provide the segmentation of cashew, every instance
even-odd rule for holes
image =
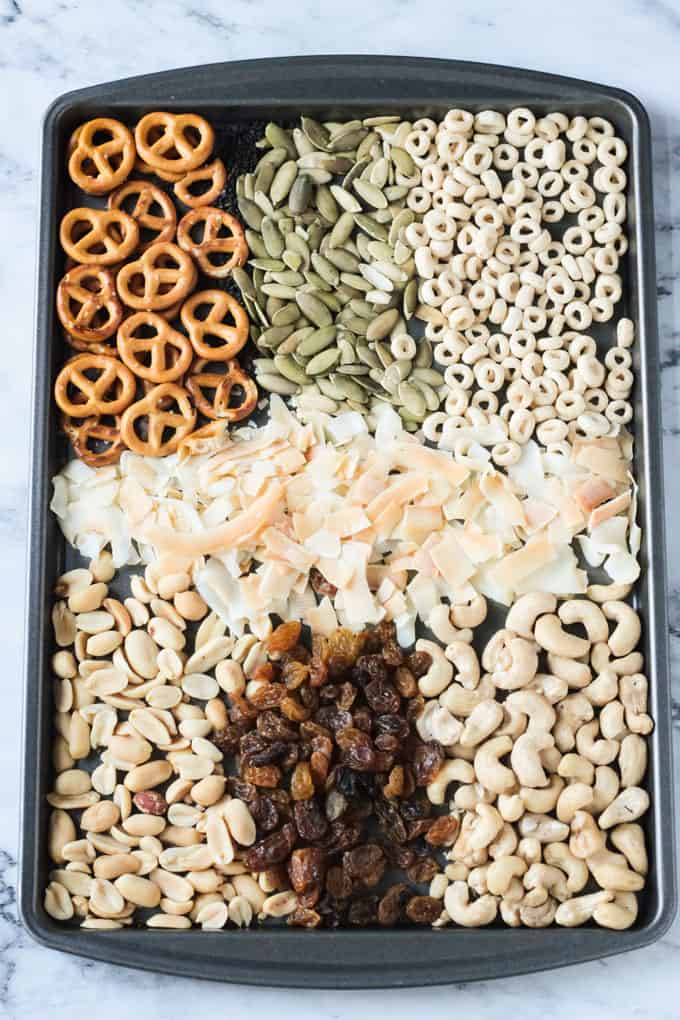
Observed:
[[[464,811],[474,811],[477,805],[482,802],[489,804],[493,802],[495,798],[495,794],[483,787],[481,783],[474,783],[472,784],[459,786],[454,795],[453,801],[456,807]]]
[[[583,695],[595,706],[601,707],[614,700],[617,696],[619,687],[617,675],[613,670],[607,669],[597,675],[595,679],[582,690]]]
[[[618,762],[621,779],[621,785],[625,788],[638,786],[644,777],[647,766],[647,749],[646,742],[639,735],[632,733],[625,737],[621,743]]]
[[[512,879],[516,877],[521,878],[527,870],[527,863],[518,856],[507,856],[494,861],[489,865],[486,878],[488,891],[494,895],[505,896],[510,886]]]
[[[553,729],[556,745],[563,752],[571,750],[575,745],[575,731],[585,723],[593,719],[594,710],[587,698],[580,694],[573,694],[562,700],[557,706],[558,721]]]
[[[578,892],[586,885],[589,877],[588,868],[584,861],[574,856],[565,842],[546,844],[543,855],[546,863],[559,867],[567,875],[567,888],[571,893]]]
[[[443,603],[439,603],[432,608],[427,618],[427,625],[439,642],[446,645],[451,642],[458,640],[460,636],[460,631],[452,625],[450,614],[450,607]]]
[[[512,606],[507,615],[506,620],[506,627],[521,636],[529,639],[533,638],[534,625],[538,616],[545,613],[554,613],[557,606],[557,599],[554,595],[544,592],[532,592],[521,596]]]
[[[531,865],[531,866],[524,876],[523,881],[524,887],[529,891],[538,888],[545,889],[561,902],[568,899],[570,895],[564,874],[559,868],[538,862]]]
[[[530,865],[535,862],[541,860],[542,852],[542,846],[539,840],[532,836],[528,836],[521,839],[517,846],[516,853]]]
[[[523,800],[519,794],[499,794],[497,802],[497,806],[501,815],[507,822],[511,823],[517,821],[524,812],[525,808]]]
[[[620,746],[618,741],[614,740],[596,739],[599,732],[599,721],[595,719],[579,728],[576,734],[576,745],[578,753],[597,765],[605,765],[615,760]]]
[[[558,610],[558,614],[563,623],[569,625],[579,622],[584,628],[591,644],[600,641],[607,641],[609,630],[606,618],[602,610],[594,603],[586,599],[569,599],[563,603]]]
[[[469,874],[469,868],[461,862],[458,861],[453,863],[448,864],[445,869],[445,874],[449,881],[466,881]]]
[[[568,824],[570,824],[576,812],[589,806],[593,799],[593,791],[591,787],[584,784],[576,782],[569,785],[562,791],[558,799],[556,807],[556,813],[559,820]]]
[[[562,755],[558,748],[554,746],[543,749],[540,753],[540,757],[543,767],[548,773],[553,774],[557,773],[557,770],[562,759]]]
[[[556,715],[549,700],[544,695],[532,690],[524,689],[510,693],[503,704],[509,708],[514,709],[527,715],[529,732],[536,730],[549,732],[555,723]]]
[[[558,769],[558,774],[566,779],[583,783],[586,785],[592,785],[594,778],[594,767],[592,763],[579,755],[573,753],[569,753],[564,755]]]
[[[623,822],[634,822],[645,813],[649,806],[649,796],[646,791],[639,787],[633,786],[623,790],[600,816],[598,821],[601,828],[606,829]]]
[[[472,690],[477,687],[480,677],[480,667],[476,652],[472,646],[460,640],[456,640],[448,644],[444,652],[446,659],[456,667],[456,674],[455,678],[465,689]]]
[[[631,606],[622,601],[615,600],[605,602],[602,606],[602,610],[607,619],[615,621],[617,625],[608,640],[609,647],[613,655],[617,657],[624,657],[634,650],[639,641],[641,633],[641,626],[639,616]],[[606,637],[598,640],[607,640]]]
[[[487,614],[487,606],[486,599],[481,594],[475,594],[471,600],[466,604],[455,605],[451,607],[451,616],[454,626],[460,629],[469,628],[473,629],[480,625],[485,619]]]
[[[517,636],[511,631],[507,629],[500,629],[495,631],[483,649],[481,660],[482,666],[487,672],[492,672],[496,667],[498,657],[509,641]]]
[[[559,926],[574,927],[582,924],[593,917],[594,912],[598,906],[609,903],[615,897],[612,892],[602,890],[588,895],[573,898],[561,904],[557,909],[555,916],[555,921]]]
[[[646,849],[644,832],[641,826],[636,823],[624,823],[615,827],[610,834],[611,842],[625,857],[631,867],[641,875],[646,875],[648,871],[648,861]]]
[[[525,895],[524,886],[519,878],[512,878],[503,899],[508,903],[513,903],[519,906],[524,899]]]
[[[527,724],[527,719],[525,715],[511,706],[507,706],[507,702],[503,702],[502,706],[503,712],[503,722],[496,732],[496,736],[509,736],[514,740],[526,730]]]
[[[420,737],[425,741],[434,740],[448,748],[456,744],[463,730],[463,724],[436,701],[432,700],[427,703],[423,711],[416,721],[416,728]]]
[[[538,752],[554,745],[554,739],[548,731],[536,729],[519,736],[515,742],[511,752],[511,766],[521,786],[532,787],[545,787],[548,783],[548,778],[545,773]]]
[[[425,697],[435,697],[445,690],[451,682],[453,675],[453,668],[451,664],[446,658],[440,646],[434,642],[420,639],[416,642],[416,651],[425,651],[433,658],[429,670],[418,680],[418,685],[421,692]]]
[[[601,887],[609,890],[627,892],[639,891],[644,885],[644,877],[628,867],[627,859],[621,854],[614,854],[605,848],[586,858],[586,862],[591,873]]]
[[[552,897],[548,897],[544,903],[535,906],[531,905],[520,905],[520,917],[521,921],[525,926],[535,928],[541,928],[549,926],[553,922],[557,907],[557,903]]]
[[[620,784],[618,773],[612,768],[604,765],[596,767],[595,774],[595,784],[593,788],[593,798],[589,810],[597,816],[608,807],[616,797],[619,791]]]
[[[586,592],[590,599],[598,603],[602,603],[609,600],[618,599],[625,599],[632,589],[632,584],[617,584],[613,583],[608,585],[589,585]]]
[[[454,682],[439,696],[439,704],[447,708],[453,715],[465,718],[469,716],[477,705],[482,701],[494,698],[495,688],[488,676],[483,676],[475,690],[467,690],[460,685]]]
[[[537,840],[541,843],[553,842],[566,839],[569,834],[569,826],[545,814],[526,813],[518,822],[520,834],[524,837],[529,836]]]
[[[491,895],[485,894],[470,904],[469,899],[469,891],[466,882],[455,881],[447,888],[444,898],[444,906],[454,923],[467,927],[480,927],[491,923],[495,920],[497,913],[497,900]]]
[[[471,763],[474,761],[475,748],[466,747],[459,743],[458,743],[446,749],[448,756],[461,759]]]
[[[475,747],[489,737],[503,721],[503,708],[496,700],[486,699],[476,705],[468,717],[460,738],[460,743],[467,747]]]
[[[625,720],[628,727],[632,732],[646,735],[650,733],[653,728],[653,721],[647,713],[648,689],[648,683],[646,677],[641,672],[627,676],[622,676],[619,683],[621,701],[625,709]]]
[[[622,657],[611,659],[611,651],[608,643],[601,642],[592,646],[590,658],[591,665],[597,674],[609,668],[619,675],[629,675],[640,672],[645,664],[641,652],[634,651]]]
[[[477,896],[485,895],[488,891],[487,884],[488,863],[472,869],[469,874],[467,879],[468,885]]]
[[[472,828],[468,838],[469,845],[472,850],[486,849],[496,837],[503,827],[503,820],[496,808],[489,804],[479,802],[475,809],[475,814],[470,816],[473,818]]]
[[[590,650],[590,642],[584,639],[563,630],[561,620],[557,615],[550,614],[541,617],[537,620],[534,631],[534,637],[537,643],[548,652],[563,657],[577,659],[588,654]]]
[[[544,697],[552,706],[566,696],[567,696],[569,687],[567,681],[560,677],[547,673],[537,673],[533,680],[524,690],[534,691]],[[566,660],[565,661],[570,662],[573,660]]]
[[[538,663],[538,657],[534,644],[521,637],[514,637],[507,641],[506,646],[497,654],[495,667],[491,678],[496,687],[502,690],[514,691],[528,684],[536,675]]]
[[[616,930],[626,930],[636,921],[638,910],[637,898],[634,893],[620,892],[615,895],[613,902],[605,902],[598,906],[593,913],[593,919],[601,926]]]
[[[620,742],[628,733],[628,729],[625,723],[624,707],[620,701],[616,700],[609,703],[602,708],[599,717],[600,730],[603,736],[608,740],[612,740]]]
[[[496,859],[514,854],[518,843],[518,838],[514,827],[505,821],[499,833],[488,847],[489,857]]]
[[[474,781],[475,773],[472,766],[467,762],[457,759],[448,759],[444,763],[434,779],[426,788],[428,798],[432,804],[443,804],[445,799],[447,787],[451,782],[470,783]]]
[[[526,810],[531,814],[540,815],[554,810],[559,797],[564,787],[564,781],[558,775],[551,775],[548,786],[541,789],[529,787],[520,787],[520,794]]]
[[[515,776],[511,769],[502,764],[499,759],[512,750],[512,740],[505,735],[491,739],[480,746],[476,752],[474,760],[474,771],[479,781],[488,789],[498,794],[507,792],[517,785]]]
[[[520,911],[520,906],[518,902],[513,901],[506,899],[502,899],[500,905],[500,911],[503,922],[508,926],[513,927],[517,927],[521,926]]]
[[[588,664],[560,655],[548,654],[547,659],[549,668],[552,674],[567,682],[569,687],[578,689],[586,687],[592,681],[592,673]]]
[[[606,840],[605,833],[599,829],[593,817],[585,811],[576,811],[570,826],[571,834],[569,840],[569,849],[572,855],[580,859],[585,859],[604,848]]]

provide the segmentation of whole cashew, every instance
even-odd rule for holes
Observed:
[[[470,904],[469,897],[469,889],[465,882],[456,881],[449,885],[444,895],[444,907],[454,922],[464,927],[480,927],[491,923],[495,920],[498,908],[497,901],[491,894],[485,894]]]
[[[585,628],[590,644],[600,641],[607,641],[609,630],[606,618],[602,610],[594,603],[586,599],[571,599],[564,602],[558,610],[558,614],[563,623],[568,625],[579,623]]]
[[[498,657],[509,641],[518,636],[515,633],[505,628],[495,631],[483,649],[481,660],[482,666],[487,672],[492,672],[496,668]]]
[[[602,707],[599,718],[600,731],[605,739],[619,742],[628,734],[628,729],[625,723],[625,712],[624,707],[620,701],[615,700]]]
[[[524,876],[523,881],[524,887],[529,891],[538,888],[545,889],[561,902],[567,900],[570,895],[564,874],[559,868],[546,864],[537,862],[532,865]]]
[[[457,671],[455,679],[466,689],[472,690],[477,687],[480,677],[480,666],[475,649],[463,641],[457,640],[448,644],[444,652],[446,659],[454,665]]]
[[[582,810],[576,812],[570,824],[571,834],[569,840],[569,849],[573,856],[583,860],[604,848],[606,840],[605,833],[600,830],[591,814]]]
[[[463,729],[463,724],[450,713],[449,710],[443,707],[434,701],[435,708],[430,718],[431,739],[436,741],[446,748],[454,746],[458,741]]]
[[[603,888],[614,891],[629,892],[639,891],[644,885],[644,877],[628,867],[627,860],[623,854],[615,854],[605,849],[603,849],[585,859],[591,873],[599,885]]]
[[[536,674],[538,665],[538,657],[534,644],[521,637],[516,637],[508,640],[505,646],[497,655],[495,668],[492,674],[491,678],[496,687],[502,690],[513,691],[525,686],[532,681]]]
[[[549,926],[554,920],[557,907],[557,903],[552,897],[548,897],[544,903],[535,906],[531,905],[520,905],[520,917],[521,921],[525,926],[535,928],[541,928]]]
[[[562,791],[558,799],[556,807],[556,813],[559,820],[568,824],[570,824],[576,812],[582,809],[586,809],[591,805],[593,798],[593,791],[591,787],[584,784],[576,782],[569,785]]]
[[[639,616],[631,606],[622,601],[615,600],[605,602],[602,607],[603,612],[607,619],[615,621],[617,625],[609,637],[608,643],[613,655],[617,657],[624,657],[634,650],[639,641],[641,633],[641,626]],[[607,637],[600,640],[607,640]]]
[[[474,757],[474,771],[479,781],[488,789],[498,794],[507,792],[513,789],[517,784],[516,778],[512,770],[501,763],[499,759],[512,750],[512,741],[507,735],[490,739],[479,747]]]
[[[533,680],[524,690],[534,691],[544,697],[552,706],[568,694],[569,685],[565,679],[548,673],[537,673]],[[573,660],[564,660],[570,662]]]
[[[520,903],[514,900],[503,898],[500,904],[500,912],[503,922],[510,927],[517,927],[521,926],[520,909]]]
[[[469,628],[473,629],[480,625],[485,619],[487,614],[487,603],[485,598],[480,594],[476,594],[468,603],[464,604],[455,605],[451,607],[451,618],[455,626],[460,629]]]
[[[504,822],[501,830],[492,842],[488,847],[489,856],[495,860],[496,859],[514,854],[518,843],[518,838],[514,827],[507,822]]]
[[[524,900],[525,894],[524,886],[519,878],[513,878],[510,883],[508,888],[504,896],[504,900],[508,903],[514,903],[518,905]]]
[[[566,779],[576,781],[592,787],[594,779],[594,767],[592,763],[579,755],[573,753],[569,753],[564,755],[558,769],[558,774]]]
[[[559,616],[552,614],[548,614],[538,618],[534,631],[534,638],[539,645],[548,652],[563,657],[577,659],[588,654],[590,650],[590,642],[564,631]]]
[[[574,856],[565,842],[546,844],[543,854],[546,863],[559,867],[567,875],[567,888],[571,893],[578,892],[587,884],[589,876],[588,868],[584,861]]]
[[[516,850],[517,855],[527,862],[528,866],[542,859],[542,845],[540,841],[532,836],[528,836],[521,839]]]
[[[611,651],[608,643],[600,642],[592,646],[590,661],[592,668],[598,673],[611,668],[618,676],[635,674],[642,671],[644,664],[642,653],[635,651],[629,653],[625,656],[619,658],[611,659]]]
[[[558,748],[554,746],[545,749],[540,752],[541,763],[546,771],[552,774],[557,773],[557,770],[562,759],[562,755]]]
[[[474,781],[475,772],[471,764],[460,759],[448,759],[444,763],[432,782],[426,788],[428,798],[432,804],[443,804],[445,799],[447,787],[451,782],[470,783]]]
[[[623,739],[619,753],[618,763],[621,777],[621,785],[625,788],[638,786],[644,777],[647,767],[647,749],[646,742],[639,735],[632,733]]]
[[[600,816],[598,821],[601,828],[606,829],[623,822],[634,822],[645,813],[649,806],[649,796],[646,791],[639,787],[634,786],[623,790]]]
[[[593,788],[593,798],[589,809],[593,814],[598,815],[603,811],[611,804],[618,794],[620,786],[619,776],[613,768],[604,765],[596,767],[595,774],[595,784]]]
[[[473,892],[478,896],[484,895],[488,892],[487,883],[488,864],[485,864],[475,868],[470,871],[467,879],[468,885]]]
[[[511,692],[503,703],[509,708],[514,708],[528,717],[528,726],[529,732],[536,730],[550,732],[556,720],[556,713],[547,697],[533,690],[525,689]]]
[[[618,693],[619,687],[618,678],[615,672],[611,669],[607,669],[598,674],[596,678],[581,691],[592,704],[598,707],[602,707],[616,698]]]
[[[617,584],[613,583],[608,585],[589,585],[586,592],[589,598],[598,603],[602,603],[611,600],[618,600],[626,598],[632,589],[632,584]]]
[[[611,843],[624,855],[630,866],[641,875],[646,875],[648,871],[648,859],[646,849],[644,832],[641,826],[636,823],[624,823],[615,827],[610,834]]]
[[[419,638],[416,644],[416,652],[427,652],[433,660],[427,672],[418,681],[420,692],[426,697],[435,697],[443,692],[449,685],[453,677],[453,668],[451,664],[446,658],[440,646],[434,642]]]
[[[599,721],[596,719],[581,726],[576,734],[576,745],[578,753],[597,765],[604,765],[614,761],[619,751],[619,742],[615,740],[596,739],[599,732]]]
[[[506,617],[506,627],[510,630],[527,639],[532,639],[534,627],[537,617],[545,613],[554,613],[557,606],[557,599],[554,595],[544,592],[532,592],[521,596],[511,607]]]
[[[450,606],[443,603],[439,603],[432,608],[427,618],[427,625],[434,635],[443,645],[460,639],[461,631],[452,625],[450,613]]]
[[[651,717],[647,714],[648,684],[646,677],[641,672],[627,676],[622,676],[619,683],[621,701],[625,709],[625,719],[627,727],[634,733],[646,735],[650,733],[654,725]]]
[[[638,910],[637,898],[634,893],[618,892],[614,897],[613,902],[604,902],[593,911],[593,919],[601,926],[616,930],[626,930],[636,921]]]
[[[488,804],[494,801],[496,795],[478,783],[464,784],[459,786],[454,795],[453,801],[456,807],[464,811],[469,811],[473,812],[478,804],[483,802]]]
[[[503,723],[496,731],[496,736],[508,736],[514,740],[522,734],[526,730],[527,724],[527,717],[521,712],[517,710],[512,706],[508,706],[506,701],[502,703],[503,714]]]
[[[520,834],[524,837],[529,836],[537,840],[541,843],[553,842],[566,839],[569,834],[569,826],[545,814],[526,813],[518,822]]]
[[[524,802],[519,794],[499,794],[497,804],[500,814],[507,822],[512,823],[518,820],[525,811]]]
[[[609,903],[614,898],[614,894],[609,891],[602,890],[595,893],[573,898],[561,904],[557,909],[555,916],[555,921],[559,926],[574,927],[582,924],[593,917],[595,911],[598,906]]]
[[[511,752],[511,766],[521,786],[526,787],[545,787],[549,781],[542,766],[539,752],[554,745],[554,738],[545,730],[534,729],[519,736],[516,740]]]
[[[527,812],[534,815],[541,815],[546,814],[554,809],[564,787],[564,780],[557,775],[551,775],[548,786],[540,789],[529,787],[520,787],[520,795]]]
[[[548,654],[547,659],[549,668],[552,674],[565,681],[570,688],[583,688],[590,684],[592,677],[591,669],[588,664],[560,655]]]
[[[496,730],[503,720],[503,709],[500,703],[491,699],[486,699],[477,704],[468,717],[460,738],[460,743],[466,747],[474,747],[484,741]]]
[[[492,862],[489,866],[487,874],[487,883],[488,891],[494,895],[505,896],[513,878],[521,878],[527,870],[527,864],[523,859],[517,856],[507,856]]]
[[[476,706],[482,701],[494,698],[495,688],[488,676],[482,676],[479,685],[474,691],[467,690],[457,683],[453,683],[439,696],[439,704],[447,708],[453,715],[464,718],[470,715]]]
[[[487,848],[497,836],[504,826],[503,820],[496,808],[489,804],[481,802],[475,808],[476,817],[469,839],[470,847],[474,850],[479,850]]]

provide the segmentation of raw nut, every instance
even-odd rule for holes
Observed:
[[[124,648],[127,659],[135,673],[146,679],[154,679],[158,672],[157,659],[159,648],[147,632],[140,629],[135,629],[128,634],[124,641]]]
[[[83,811],[81,818],[80,825],[83,830],[98,833],[102,833],[107,831],[117,824],[120,818],[120,809],[116,804],[108,800],[102,800]]]

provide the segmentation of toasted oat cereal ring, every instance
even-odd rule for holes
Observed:
[[[132,451],[142,455],[157,457],[165,456],[176,451],[181,441],[193,431],[196,419],[196,411],[186,390],[174,383],[164,383],[155,387],[141,399],[132,404],[122,416],[121,427],[122,439]]]
[[[103,414],[115,415],[126,409],[134,399],[136,388],[135,378],[131,371],[116,358],[98,354],[85,353],[76,356],[67,362],[57,376],[54,389],[55,401],[65,414],[80,419]]]
[[[157,242],[149,247],[138,259],[125,265],[119,270],[116,281],[119,296],[125,304],[136,310],[146,310],[159,311],[170,307],[187,296],[195,285],[197,278],[197,270],[190,256],[176,245],[170,242]]]
[[[109,266],[124,261],[135,249],[139,240],[139,228],[134,219],[124,211],[118,209],[102,210],[85,207],[71,209],[62,219],[60,229],[60,242],[67,255],[82,264]]]
[[[97,118],[83,124],[72,134],[69,147],[68,170],[71,179],[84,191],[90,194],[104,194],[121,185],[131,172],[136,156],[133,135],[124,124],[112,118]]]
[[[224,210],[209,206],[202,206],[189,212],[178,222],[177,233],[177,243],[194,257],[205,274],[217,278],[226,278],[235,267],[245,264],[248,257],[248,246],[242,226],[236,218]]]
[[[133,314],[122,322],[117,334],[117,349],[122,360],[134,374],[140,378],[156,384],[176,381],[189,369],[194,355],[191,343],[184,335],[173,329],[165,319],[153,312],[143,311]]]
[[[248,339],[249,321],[246,312],[234,297],[223,291],[212,289],[194,293],[183,305],[180,314],[192,345],[198,357],[213,360],[227,361],[235,356],[244,346]]]
[[[214,131],[205,119],[195,114],[175,114],[167,112],[155,111],[146,115],[140,120],[135,129],[135,141],[139,157],[155,170],[186,173],[199,167],[208,157],[212,151],[214,140]]]
[[[141,173],[147,175],[154,175],[164,181],[171,183],[175,183],[183,178],[186,174],[179,172],[175,173],[167,171],[162,171],[155,169],[138,157],[137,158],[133,168],[137,173]]]
[[[236,360],[218,361],[211,359],[197,359],[187,380],[186,387],[193,398],[197,408],[208,418],[232,421],[239,421],[251,414],[257,403],[258,392],[255,382],[244,373]],[[209,366],[215,366],[211,371]]]
[[[100,343],[110,337],[115,333],[123,318],[123,307],[116,292],[115,279],[111,272],[104,268],[84,265],[70,270],[60,281],[57,291],[57,310],[61,323],[71,336],[86,343]]]
[[[194,208],[211,205],[221,193],[225,187],[227,175],[225,166],[221,159],[217,158],[211,162],[190,172],[175,183],[173,189],[176,197],[183,205]],[[197,186],[206,185],[202,190],[195,190]]]
[[[120,416],[92,416],[81,419],[64,414],[61,420],[62,429],[69,439],[76,455],[90,467],[103,467],[117,462],[121,454],[126,448],[120,436]],[[106,424],[109,420],[113,424]]]
[[[108,197],[108,209],[121,209],[129,214],[138,225],[140,233],[139,251],[144,251],[154,243],[173,240],[176,224],[176,212],[174,204],[169,196],[158,187],[146,181],[133,180],[127,182]]]

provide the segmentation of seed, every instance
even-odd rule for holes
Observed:
[[[68,601],[68,606],[71,611],[75,613],[81,613],[90,612],[99,609],[104,599],[108,593],[108,588],[106,584],[102,582],[98,582],[83,588],[79,588],[70,595]]]
[[[360,385],[352,379],[340,374],[336,374],[332,376],[332,381],[337,390],[341,393],[344,398],[355,400],[363,405],[367,400],[367,395]]]
[[[317,327],[330,326],[332,323],[332,317],[329,310],[319,298],[314,295],[303,292],[300,292],[294,297],[302,313]]]
[[[426,414],[427,406],[425,400],[422,394],[407,382],[401,382],[398,386],[397,390],[399,398],[407,409],[414,415],[418,416]]]
[[[336,326],[325,326],[314,331],[305,338],[297,347],[296,353],[303,357],[312,357],[329,346],[335,340],[337,331]]]
[[[125,874],[135,874],[139,871],[140,865],[139,861],[130,853],[120,853],[118,854],[112,854],[98,858],[94,861],[93,870],[95,877],[105,879],[111,881],[116,879]]]
[[[330,139],[329,132],[320,124],[311,118],[302,116],[301,119],[301,126],[304,133],[308,140],[316,149],[327,150]]]
[[[172,774],[172,764],[166,760],[155,760],[138,766],[130,770],[125,777],[124,783],[126,788],[132,793],[139,793],[157,787],[167,781]]]
[[[118,891],[129,901],[140,907],[151,908],[158,906],[161,895],[160,889],[150,880],[134,874],[124,874],[115,880],[114,884]]]
[[[369,341],[381,340],[388,336],[390,332],[396,324],[399,318],[399,313],[397,309],[388,309],[376,317],[370,324],[366,332],[366,336]]]
[[[340,351],[335,348],[329,349],[327,348],[312,358],[307,365],[306,369],[309,376],[323,375],[328,373],[338,361],[340,357]]]
[[[146,631],[137,629],[132,631],[125,639],[124,643],[125,655],[133,670],[140,676],[146,679],[152,679],[158,674],[157,663],[158,647],[151,637]]]
[[[277,170],[271,181],[271,186],[263,190],[268,190],[270,195],[271,200],[274,206],[280,205],[287,197],[296,179],[298,172],[297,165],[295,160],[290,160],[283,163]]]
[[[148,625],[148,633],[154,641],[164,649],[171,649],[175,651],[179,651],[185,647],[186,639],[183,633],[166,619],[156,616],[151,619]]]
[[[417,280],[413,279],[407,283],[403,293],[403,305],[402,303],[404,317],[409,320],[413,317],[418,303],[418,285]]]
[[[223,809],[223,814],[232,836],[242,846],[251,846],[256,840],[256,827],[251,813],[247,805],[239,799],[235,798],[226,803]]]
[[[170,743],[170,735],[166,727],[161,720],[154,714],[152,710],[144,708],[145,709],[134,709],[130,712],[129,721],[136,731],[153,744],[164,746]]]
[[[291,355],[277,355],[274,360],[276,370],[285,378],[302,385],[308,382],[308,377],[305,371],[294,359]]]
[[[354,228],[355,222],[355,213],[348,211],[344,211],[339,217],[330,233],[328,242],[330,247],[335,248],[340,248],[350,237]]]
[[[368,181],[359,178],[352,181],[352,186],[357,193],[367,204],[376,209],[383,209],[387,208],[387,200],[381,189]]]
[[[379,223],[368,215],[358,213],[354,215],[354,222],[362,231],[374,239],[381,241],[387,241],[388,237],[388,232],[383,225]]]
[[[160,834],[166,826],[166,822],[163,817],[147,814],[133,814],[122,822],[122,826],[125,832],[132,836],[138,837],[147,836],[156,836]]]
[[[245,197],[238,199],[238,206],[240,214],[247,225],[254,231],[260,232],[262,226],[263,216],[262,211],[254,201]]]
[[[331,195],[342,209],[348,212],[353,213],[361,212],[361,204],[352,194],[343,187],[339,185],[330,185],[330,191]]]
[[[312,264],[318,274],[325,283],[332,287],[337,287],[340,281],[339,273],[336,267],[332,263],[316,252],[312,254]]]
[[[272,325],[279,328],[293,326],[299,320],[300,316],[299,310],[293,302],[277,310],[272,317]]]
[[[66,795],[81,794],[90,790],[92,786],[89,774],[83,770],[79,769],[68,769],[55,778],[54,788],[57,793]]]
[[[269,256],[273,258],[279,258],[285,249],[284,240],[278,229],[277,225],[272,218],[267,216],[262,219],[261,228],[262,238]]]
[[[51,860],[58,864],[65,862],[64,848],[76,840],[76,829],[73,820],[64,810],[56,809],[50,813],[48,833],[48,849]]]
[[[120,818],[120,811],[117,805],[109,800],[102,800],[83,811],[80,822],[81,828],[85,831],[91,831],[97,833],[101,833],[107,831],[117,824]]]
[[[290,209],[293,214],[298,215],[304,213],[308,207],[311,201],[313,193],[313,185],[310,171],[298,175],[293,184],[288,197],[288,204]]]
[[[190,928],[192,923],[189,917],[178,915],[174,915],[163,913],[158,913],[153,915],[146,920],[146,925],[151,928],[174,929],[186,929]]]
[[[47,913],[54,919],[58,921],[66,921],[73,917],[74,909],[71,898],[66,888],[59,882],[53,881],[48,884],[44,898],[44,907]]]
[[[257,382],[260,387],[266,391],[279,394],[283,396],[288,396],[296,394],[299,390],[299,386],[280,376],[274,375],[270,373],[266,373],[261,375],[257,374]]]

